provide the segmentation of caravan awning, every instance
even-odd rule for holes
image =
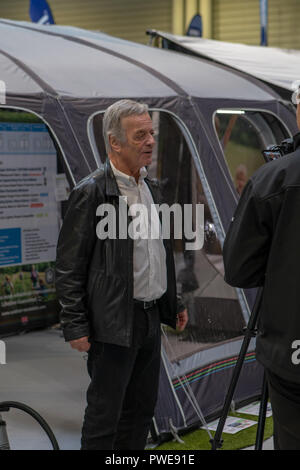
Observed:
[[[18,94],[21,77],[25,77],[21,86],[26,92],[35,91],[36,87],[45,89],[50,94],[71,99],[90,99],[127,97],[128,98],[155,97],[171,97],[182,95],[204,98],[239,100],[237,99],[262,101],[275,100],[271,90],[261,86],[245,77],[239,77],[231,71],[215,65],[205,60],[200,61],[186,55],[180,58],[180,65],[174,53],[116,38],[104,34],[67,26],[44,25],[0,19],[0,33],[1,37],[0,60],[8,62],[3,66],[5,73],[4,79],[7,84],[7,94]]]
[[[152,31],[151,34],[158,36],[164,39],[164,47],[199,56],[230,67],[234,69],[248,74],[261,80],[281,92],[284,97],[290,98],[290,92],[293,90],[292,85],[297,79],[300,83],[300,50],[289,50],[277,48],[256,46],[234,43],[225,42],[195,37],[175,35],[159,31]]]

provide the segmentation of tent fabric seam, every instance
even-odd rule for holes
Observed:
[[[184,90],[172,80],[167,77],[154,69],[146,65],[141,62],[131,58],[123,54],[118,53],[83,39],[65,35],[64,34],[47,31],[43,31],[38,29],[32,28],[26,26],[8,22],[4,22],[3,20],[0,20],[0,24],[12,26],[39,33],[62,38],[66,40],[80,44],[100,51],[109,55],[117,57],[122,60],[124,60],[142,69],[158,79],[165,84],[179,95],[187,96],[187,92]]]
[[[1,54],[6,57],[13,62],[18,66],[34,81],[39,85],[44,93],[54,97],[58,96],[56,91],[47,83],[42,79],[30,68],[19,59],[7,53],[1,49],[0,50],[0,54]]]

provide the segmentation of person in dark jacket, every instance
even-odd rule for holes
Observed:
[[[263,286],[263,295],[259,315],[256,351],[257,358],[265,368],[268,381],[269,394],[272,406],[274,426],[274,446],[276,450],[289,449],[300,450],[300,291],[299,287],[300,269],[300,153],[300,132],[293,139],[294,151],[290,154],[266,164],[255,172],[245,187],[225,239],[223,250],[226,282],[233,286],[244,288]],[[297,123],[300,130],[300,105],[297,104]]]
[[[83,180],[73,189],[58,241],[56,267],[56,289],[62,309],[61,320],[65,339],[78,351],[88,351],[88,370],[91,380],[87,393],[87,403],[82,431],[81,449],[85,450],[144,449],[157,397],[160,361],[160,322],[183,331],[187,322],[187,312],[177,296],[172,246],[169,239],[124,236],[124,219],[118,215],[124,200],[126,208],[133,209],[135,203],[142,203],[148,210],[153,203],[160,204],[162,200],[158,182],[149,178],[145,167],[151,164],[152,152],[155,143],[152,124],[147,105],[128,100],[122,100],[115,103],[106,110],[103,123],[103,131],[108,157],[104,165]],[[105,212],[115,208],[117,216],[113,221],[113,233],[105,234]],[[147,225],[143,218],[140,224],[144,230]],[[156,220],[158,231],[160,222],[158,216]]]

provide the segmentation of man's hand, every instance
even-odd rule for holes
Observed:
[[[177,329],[181,332],[184,330],[186,325],[188,321],[188,314],[187,309],[184,309],[183,311],[178,314],[177,315]]]
[[[70,341],[70,344],[73,349],[77,349],[80,352],[87,352],[90,348],[90,344],[88,341],[88,336],[84,337]]]

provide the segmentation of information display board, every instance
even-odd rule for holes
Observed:
[[[57,171],[57,153],[45,125],[41,123],[26,123],[0,122],[0,335],[15,328],[14,324],[19,323],[24,326],[30,322],[38,321],[41,315],[52,313],[57,316],[57,305],[54,284],[54,265],[60,220],[60,206],[59,197],[62,178],[58,178]]]

